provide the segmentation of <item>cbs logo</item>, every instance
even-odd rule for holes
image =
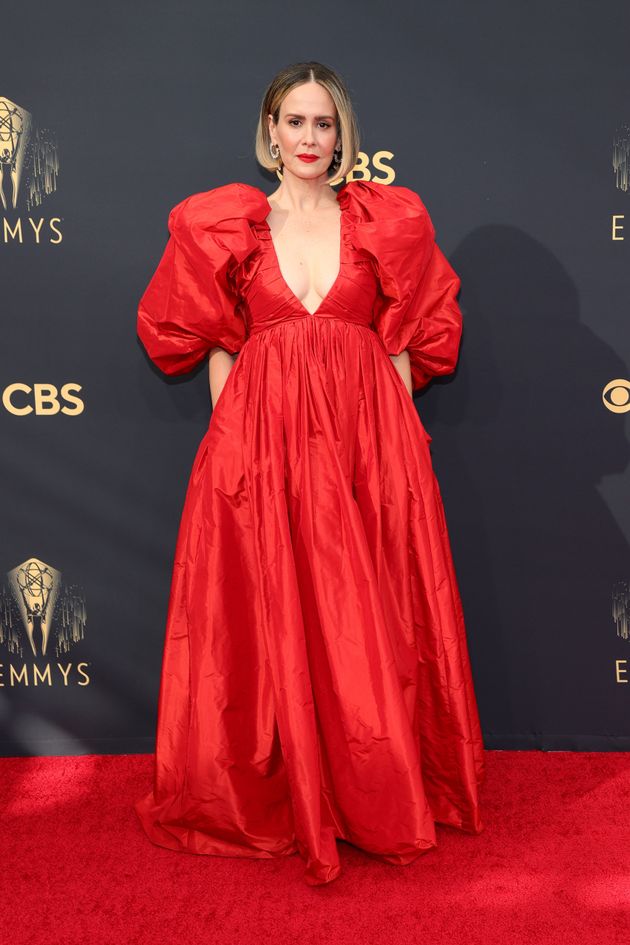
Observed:
[[[39,416],[51,416],[61,413],[71,416],[76,416],[82,413],[84,409],[84,401],[76,395],[82,390],[81,385],[74,383],[66,383],[59,389],[53,384],[36,383],[32,385],[16,382],[6,387],[3,392],[2,399],[5,409],[15,416],[24,416],[32,414]]]
[[[607,409],[616,413],[624,413],[630,411],[630,381],[623,379],[613,379],[603,388],[602,395],[603,402]]]
[[[391,160],[394,156],[393,152],[382,150],[374,153],[370,163],[370,157],[365,152],[360,151],[357,157],[357,161],[347,178],[348,181],[357,179],[362,180],[376,180],[380,183],[385,184],[391,184],[395,179],[395,171],[387,162]],[[374,171],[380,172],[383,176],[376,177],[372,175]]]

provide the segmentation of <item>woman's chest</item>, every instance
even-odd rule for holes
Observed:
[[[258,238],[258,250],[232,270],[231,278],[240,306],[251,321],[281,312],[313,315],[317,314],[338,315],[349,314],[349,320],[370,323],[376,300],[380,294],[380,285],[374,262],[369,256],[361,254],[353,245],[349,235],[342,230],[340,243],[337,249],[337,277],[330,280],[336,266],[322,268],[320,287],[321,300],[314,311],[306,308],[300,297],[298,282],[288,287],[289,271],[284,276],[268,227],[262,224],[255,227]]]

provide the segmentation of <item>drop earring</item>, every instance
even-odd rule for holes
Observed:
[[[282,181],[283,177],[280,170],[282,163],[280,156],[280,150],[278,144],[271,143],[269,149],[272,157],[279,162],[278,166],[275,172],[278,179]]]

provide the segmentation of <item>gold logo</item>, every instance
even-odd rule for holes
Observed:
[[[19,382],[15,382],[8,385],[2,392],[2,402],[5,409],[10,413],[16,416],[26,416],[32,414],[39,416],[52,416],[60,413],[71,416],[77,416],[84,412],[84,402],[77,394],[82,391],[82,385],[75,383],[66,383],[59,389],[52,384],[35,383],[31,385]]]
[[[615,184],[616,188],[627,194],[630,190],[630,125],[623,123],[617,130],[613,137],[612,165],[615,177]],[[611,240],[616,241],[625,241],[624,231],[625,213],[614,213],[611,220]]]
[[[5,244],[60,244],[64,238],[60,226],[63,218],[58,216],[48,218],[30,213],[42,204],[44,200],[56,191],[59,168],[58,150],[55,135],[50,129],[37,126],[31,113],[6,97],[0,96],[0,199],[5,215],[2,221],[1,241]],[[29,214],[24,218],[15,211],[23,206]]]
[[[630,125],[624,122],[616,132],[613,138],[613,152],[612,163],[615,176],[616,187],[621,190],[627,193],[630,189]]]
[[[10,655],[25,660],[20,667],[10,663],[6,669],[0,662],[0,686],[53,684],[53,679],[61,679],[63,685],[68,686],[73,672],[80,676],[76,683],[81,686],[88,685],[90,680],[86,670],[88,663],[59,662],[76,644],[83,640],[87,617],[84,595],[78,587],[63,582],[61,571],[34,556],[7,572],[7,585],[0,588],[0,644],[4,645]],[[40,662],[47,657],[56,662]],[[27,657],[32,657],[30,664],[25,661]]]
[[[614,379],[607,383],[602,392],[602,400],[607,409],[615,413],[624,413],[630,411],[630,381],[623,379]]]
[[[48,129],[36,127],[31,112],[0,95],[0,169],[2,173],[0,181],[0,197],[4,210],[15,209],[22,198],[28,212],[42,203],[45,197],[55,191],[59,167],[57,143],[54,134]]]
[[[630,639],[630,584],[626,581],[619,581],[613,586],[612,597],[612,614],[614,622],[616,626],[617,636],[626,641]]]
[[[630,640],[630,583],[626,581],[619,581],[613,585],[612,596],[612,614],[618,637],[626,641]],[[614,663],[614,676],[616,684],[628,684],[628,658],[617,658]]]

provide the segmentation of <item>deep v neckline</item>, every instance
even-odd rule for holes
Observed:
[[[335,194],[340,210],[339,255],[339,269],[337,275],[330,288],[313,313],[310,311],[293,291],[288,284],[282,272],[279,259],[273,239],[271,228],[268,222],[267,217],[262,221],[268,233],[268,240],[275,268],[286,290],[303,311],[311,317],[316,316],[331,297],[342,277],[344,259],[343,255],[344,249],[344,208],[339,199],[341,191],[337,191]],[[260,191],[264,195],[269,211],[273,210],[266,193]]]

